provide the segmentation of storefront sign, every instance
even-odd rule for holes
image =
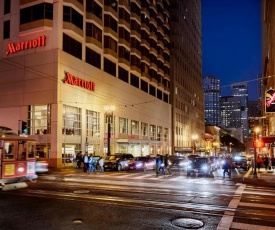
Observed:
[[[44,36],[39,36],[37,39],[25,41],[20,42],[16,43],[8,43],[8,48],[6,52],[6,55],[13,54],[11,53],[16,53],[16,52],[28,49],[36,48],[37,47],[41,47],[46,45],[46,36],[42,35]]]
[[[265,107],[266,113],[274,113],[275,111],[275,91],[274,89],[270,89],[266,91],[265,96]]]
[[[66,80],[65,78],[64,83],[69,84],[74,86],[78,86],[86,89],[91,91],[95,91],[95,83],[94,83],[90,81],[89,82],[74,76],[68,72],[65,72],[66,76]]]

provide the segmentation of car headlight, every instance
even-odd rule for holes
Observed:
[[[207,169],[208,171],[208,166],[207,165],[203,165],[202,168],[202,170],[206,171]]]
[[[136,166],[138,168],[142,167],[142,163],[137,163]]]
[[[191,165],[188,165],[187,168],[190,169],[192,168]]]
[[[128,163],[125,163],[125,166],[128,166]]]

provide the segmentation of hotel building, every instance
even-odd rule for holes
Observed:
[[[27,135],[37,140],[37,155],[49,162],[51,167],[61,167],[72,162],[72,158],[80,151],[105,157],[109,149],[111,154],[118,153],[131,153],[135,156],[141,156],[171,153],[171,126],[170,81],[170,31],[169,0],[62,0],[58,1],[48,0],[0,0],[0,93],[1,97],[0,110],[0,124],[9,127],[14,131],[22,133],[21,126],[23,120],[27,122]],[[111,115],[105,108],[115,108]]]

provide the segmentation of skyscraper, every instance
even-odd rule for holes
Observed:
[[[171,12],[170,10],[171,24],[171,88],[172,120],[172,147],[175,152],[190,152],[191,148],[196,144],[196,150],[199,150],[204,147],[204,135],[205,131],[204,118],[204,98],[202,86],[202,64],[201,51],[202,47],[201,40],[201,0],[190,1],[172,0],[170,2]]]
[[[207,75],[203,77],[204,101],[205,99],[204,104],[205,120],[209,123],[216,126],[220,126],[221,125],[220,114],[221,114],[220,107],[220,102],[221,92],[220,79],[219,79],[212,75]]]
[[[244,140],[240,140],[244,142],[247,138],[248,134],[248,90],[247,83],[245,82],[241,83],[231,84],[231,96],[238,97],[240,98],[241,110],[241,126],[240,126],[243,130],[243,136]]]

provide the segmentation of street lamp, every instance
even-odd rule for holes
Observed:
[[[254,150],[254,167],[253,178],[257,178],[256,166],[257,154],[256,149],[257,145],[256,147],[256,142],[258,137],[258,133],[261,131],[260,127],[255,127],[254,132],[253,144]]]
[[[195,154],[196,150],[196,141],[198,138],[198,134],[193,134],[191,137],[193,142],[193,146],[192,153]]]
[[[111,133],[111,123],[113,123],[113,112],[115,108],[114,106],[106,106],[104,107],[105,113],[105,123],[107,123],[107,156],[111,155],[110,145]]]

